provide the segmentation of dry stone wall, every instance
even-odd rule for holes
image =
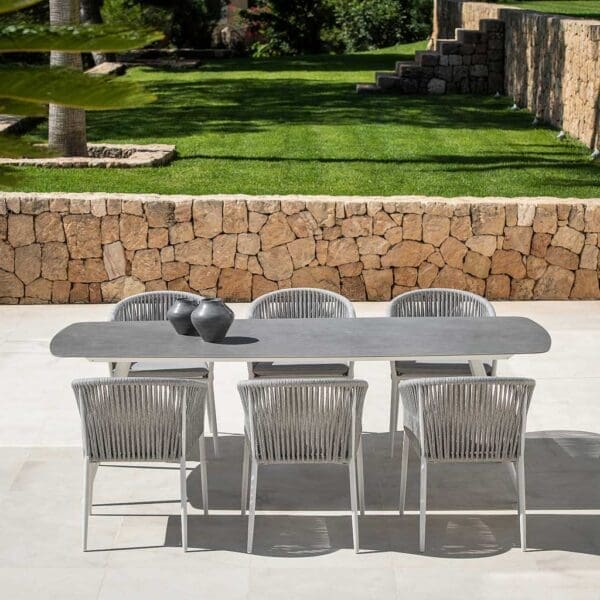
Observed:
[[[337,291],[354,300],[385,300],[414,288],[443,287],[466,289],[493,299],[599,299],[599,265],[600,201],[541,198],[495,198],[355,197],[147,196],[104,194],[38,194],[0,193],[0,304],[113,302],[137,292],[166,289],[191,291],[243,302],[280,288],[311,286]]]
[[[455,0],[436,0],[434,15],[434,39],[454,38],[455,28],[477,29],[480,19],[499,19],[505,22],[505,93],[513,97],[518,106],[528,108],[540,119],[560,128],[592,148],[600,146],[600,21],[572,18],[504,7],[498,4]]]

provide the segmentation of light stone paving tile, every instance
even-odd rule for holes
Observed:
[[[98,596],[101,583],[105,573],[104,569],[87,567],[79,568],[28,568],[0,568],[0,589],[3,598],[13,600],[95,600]]]
[[[147,568],[107,568],[98,598],[100,600],[164,600],[167,596],[182,600],[192,600],[204,599],[243,600],[247,598],[249,577],[249,569],[232,565],[220,566],[211,564],[204,568],[198,563],[195,567]]]
[[[286,598],[286,600],[328,600],[336,598],[347,600],[377,600],[398,598],[398,590],[392,569],[374,568],[369,569],[337,568],[308,568],[304,569],[282,568],[253,568],[250,573],[250,585],[248,600],[265,600]]]
[[[30,453],[30,448],[0,448],[0,499],[8,492],[10,488]]]

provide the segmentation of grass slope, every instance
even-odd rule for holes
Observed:
[[[600,19],[600,0],[495,0],[500,3],[522,8],[546,13],[582,17],[596,19]]]
[[[119,112],[89,113],[89,136],[91,141],[176,143],[180,158],[169,167],[154,169],[20,169],[23,176],[17,189],[35,191],[110,191],[117,192],[295,194],[421,194],[446,196],[467,195],[544,195],[589,197],[600,196],[600,168],[589,160],[589,150],[574,141],[557,142],[554,130],[531,127],[531,115],[523,111],[510,112],[508,99],[455,96],[433,97],[357,96],[353,89],[356,82],[372,81],[374,71],[393,68],[394,60],[410,58],[423,44],[412,44],[376,52],[342,56],[323,56],[289,59],[216,61],[195,72],[177,73],[141,68],[132,70],[128,77],[144,83],[160,97],[152,107]]]

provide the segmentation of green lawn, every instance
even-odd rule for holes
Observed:
[[[535,11],[556,14],[600,19],[600,0],[496,0],[496,2]]]
[[[158,94],[160,100],[151,107],[121,112],[89,114],[90,141],[176,143],[180,158],[168,167],[152,169],[46,169],[21,169],[20,191],[95,191],[172,193],[329,194],[420,194],[449,196],[464,195],[546,195],[588,197],[600,196],[600,165],[589,160],[590,151],[574,141],[558,141],[554,130],[531,127],[532,116],[524,111],[510,112],[508,99],[456,96],[434,97],[356,96],[354,83],[373,80],[374,71],[392,68],[395,60],[410,58],[421,43],[376,52],[344,56],[324,56],[289,59],[216,61],[195,72],[178,73],[138,68],[127,76],[144,83]]]

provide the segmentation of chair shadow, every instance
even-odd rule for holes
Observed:
[[[275,557],[312,557],[352,548],[348,472],[346,466],[326,465],[262,466],[259,472],[254,554]],[[483,514],[428,514],[426,555],[443,558],[479,558],[499,555],[519,546],[519,526],[516,514],[516,493],[510,471],[506,465],[431,465],[428,486],[428,511],[479,511]],[[577,431],[543,431],[528,433],[526,446],[527,507],[529,511],[596,510],[600,509],[600,434]],[[418,466],[415,455],[410,458],[406,516],[397,516],[402,435],[398,435],[394,458],[389,458],[389,436],[385,433],[365,433],[364,437],[365,463],[365,483],[367,515],[360,518],[360,553],[396,552],[418,555]],[[528,514],[528,551],[560,551],[598,556],[600,552],[600,514],[537,514]],[[243,437],[239,435],[221,435],[219,459],[211,458],[208,465],[209,505],[211,510],[239,510]],[[246,553],[247,518],[237,515],[189,515],[188,535],[190,550],[199,552],[221,550]],[[195,509],[201,508],[200,470],[191,462],[188,478],[188,500]],[[181,546],[180,519],[178,513],[168,517],[164,545],[170,547]],[[314,511],[309,515],[265,514],[261,512]],[[348,515],[322,515],[318,511],[348,511]],[[369,511],[393,511],[388,514],[369,514]],[[498,510],[515,512],[511,514],[493,514]]]

